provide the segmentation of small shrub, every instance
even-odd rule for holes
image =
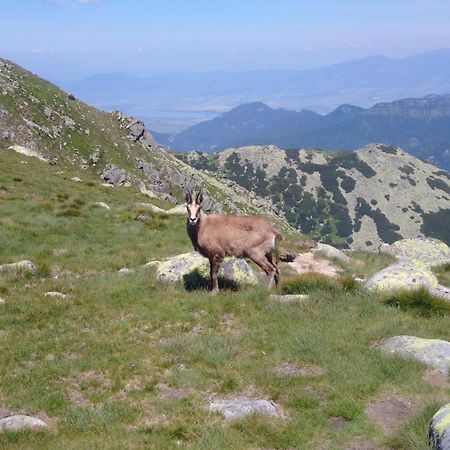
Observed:
[[[67,208],[66,208],[60,211],[56,214],[59,217],[80,217],[84,216],[81,211],[77,208],[71,207]]]
[[[349,292],[351,292],[359,290],[360,286],[358,282],[356,281],[354,277],[346,275],[344,275],[338,278],[339,287],[340,286],[342,290]]]
[[[437,277],[439,281],[439,283],[447,287],[450,287],[450,263],[446,263],[446,264],[441,265],[434,268],[433,270]]]
[[[19,177],[15,177],[12,179],[16,182],[22,182],[23,180],[23,179]]]
[[[340,288],[332,278],[317,272],[309,272],[295,277],[284,282],[281,289],[282,289],[283,294],[305,294],[317,290],[321,290],[334,291]]]
[[[403,311],[411,311],[422,317],[443,316],[450,314],[450,303],[432,294],[426,289],[426,288],[422,287],[414,290],[404,290],[396,292],[384,299],[383,303],[388,306],[396,307]]]

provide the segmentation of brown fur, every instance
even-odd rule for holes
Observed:
[[[282,240],[282,235],[264,218],[253,216],[230,216],[218,214],[205,215],[201,210],[202,195],[198,194],[194,202],[189,193],[186,197],[188,214],[187,225],[187,231],[195,249],[210,260],[212,288],[213,292],[218,292],[217,273],[224,256],[234,256],[240,258],[248,257],[264,270],[268,277],[270,287],[274,281],[278,284],[280,274],[272,253],[276,240]]]

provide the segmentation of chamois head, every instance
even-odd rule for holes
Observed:
[[[200,192],[196,195],[195,200],[192,199],[192,195],[188,192],[186,195],[186,200],[187,206],[186,204],[188,219],[188,225],[196,225],[199,219],[202,207],[203,196]]]

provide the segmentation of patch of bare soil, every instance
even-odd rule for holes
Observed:
[[[338,429],[346,427],[350,425],[350,421],[342,417],[336,416],[331,416],[333,417],[329,417],[329,422],[330,424],[333,428]]]
[[[10,410],[8,408],[0,407],[0,419],[5,418],[3,417],[8,417],[10,414]]]
[[[279,374],[284,375],[296,377],[306,376],[313,377],[325,375],[326,371],[322,367],[315,365],[302,365],[298,366],[293,364],[287,363],[282,363],[275,369]]]
[[[429,369],[427,370],[426,370],[423,379],[428,382],[434,386],[444,389],[450,389],[450,385],[449,376],[445,373],[440,372],[438,369]]]
[[[111,382],[104,374],[93,371],[88,371],[79,374],[66,380],[69,384],[69,389],[68,391],[71,402],[78,406],[90,406],[91,404],[87,397],[88,395],[101,393],[110,388]]]
[[[413,414],[417,405],[417,401],[413,399],[393,394],[384,393],[377,399],[366,406],[365,412],[367,416],[381,428],[386,435],[392,434],[398,426],[399,426]]]
[[[171,387],[164,383],[158,383],[156,387],[159,393],[160,397],[166,400],[171,400],[175,399],[179,400],[181,399],[185,399],[193,395],[194,390],[190,388],[175,388]]]
[[[382,450],[382,449],[364,438],[356,438],[347,444],[344,448],[346,450]]]
[[[312,251],[307,253],[299,254],[293,262],[287,263],[290,268],[294,270],[297,274],[301,274],[313,271],[316,272],[321,273],[327,276],[334,277],[339,273],[341,269],[335,265],[330,261],[326,259],[322,259],[314,254]]]

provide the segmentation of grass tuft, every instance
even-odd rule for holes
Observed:
[[[383,303],[388,306],[395,307],[403,311],[411,311],[422,317],[444,316],[450,314],[450,303],[432,294],[426,289],[426,288],[422,287],[414,290],[404,290],[396,292],[384,299]]]

